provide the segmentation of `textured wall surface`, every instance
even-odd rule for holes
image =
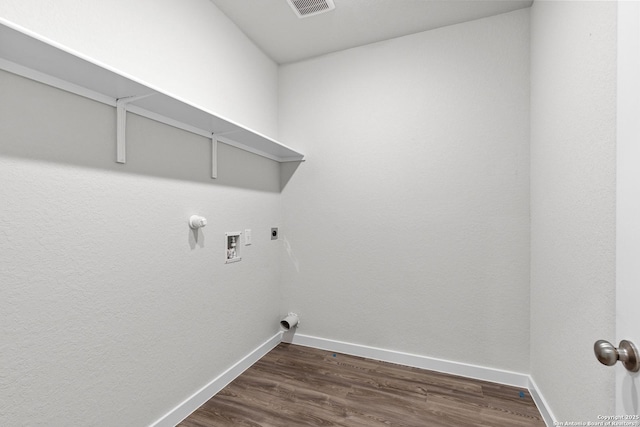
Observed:
[[[281,220],[279,164],[220,144],[219,151],[219,180],[210,180],[210,145],[209,140],[129,114],[127,165],[115,164],[115,109],[5,73],[0,74],[0,201],[0,331],[0,425],[149,425],[276,333],[279,315],[280,247],[269,239],[269,229]],[[277,66],[266,57],[208,0],[76,1],[0,1],[0,16],[160,88],[269,135],[277,136]],[[242,262],[224,266],[224,232],[253,229],[253,245],[245,248]],[[196,213],[208,217],[209,225],[197,236],[187,227],[187,217]]]
[[[0,201],[0,283],[0,425],[149,425],[276,333],[279,315],[280,247],[269,239],[269,228],[278,225],[281,216],[279,164],[220,144],[218,180],[210,180],[210,140],[135,116],[129,115],[127,165],[115,164],[115,109],[2,72],[0,76]],[[177,2],[1,2],[1,15],[146,81],[271,135],[275,135],[277,68],[206,0]],[[253,229],[253,245],[245,248],[242,262],[224,266],[224,232]],[[190,214],[207,216],[210,224],[196,236],[186,224]]]
[[[531,274],[531,373],[559,421],[596,421],[597,415],[614,414],[614,369],[602,367],[594,358],[592,347],[596,339],[615,339],[615,248],[616,16],[616,2],[534,2],[532,10],[531,77]],[[572,357],[565,357],[567,349],[571,349]]]
[[[94,0],[90,1],[76,0],[2,0],[0,4],[0,17],[31,30],[167,92],[270,136],[277,137],[277,66],[261,51],[209,0]]]
[[[208,140],[130,114],[127,165],[115,165],[115,111],[108,107],[2,72],[0,76],[0,254],[0,425],[146,425],[156,420],[275,333],[279,314],[296,310],[303,319],[300,333],[531,374],[560,420],[584,420],[613,413],[613,372],[596,365],[590,350],[594,340],[614,336],[615,126],[615,3],[535,1],[532,11],[524,10],[353,49],[277,69],[209,0],[78,1],[2,0],[0,16],[267,135],[276,136],[307,154],[308,163],[282,165],[220,144],[219,180],[210,180]],[[253,228],[253,246],[243,247],[243,262],[224,266],[222,233]],[[207,216],[210,224],[196,236],[185,223],[193,212]],[[281,224],[281,240],[272,242],[265,231]],[[578,349],[574,360],[559,355],[568,347]]]
[[[284,240],[286,252],[283,267],[283,310],[297,310],[304,319],[299,333],[521,372],[529,369],[529,16],[524,10],[357,48],[281,67],[279,100],[281,137],[284,143],[296,144],[310,159],[291,174],[292,166],[283,168]]]
[[[0,201],[0,417],[1,426],[31,425],[58,426],[149,425],[276,333],[279,319],[280,242],[270,241],[270,227],[278,225],[281,217],[279,165],[275,162],[219,144],[219,180],[210,180],[210,140],[129,114],[127,165],[115,164],[115,109],[0,71]],[[224,265],[224,232],[253,229],[253,245],[243,247],[242,262]],[[196,237],[186,222],[191,214],[203,214],[210,222]]]

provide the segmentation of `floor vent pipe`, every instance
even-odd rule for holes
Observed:
[[[288,331],[292,328],[297,327],[298,324],[299,326],[299,320],[297,314],[293,313],[289,313],[285,318],[281,320],[280,324],[284,329]]]

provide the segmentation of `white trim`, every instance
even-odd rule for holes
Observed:
[[[640,189],[640,174],[637,169],[640,158],[640,123],[637,118],[640,113],[640,27],[640,3],[636,1],[620,1],[617,5],[617,58],[616,153],[615,264],[616,268],[615,275],[615,336],[598,336],[616,343],[624,339],[640,343],[640,333],[637,326],[640,319],[637,309],[637,301],[640,295],[637,284],[640,279],[640,268],[637,261],[640,254],[640,230],[638,226],[638,215],[640,215],[640,201],[637,196]],[[628,415],[637,414],[640,400],[636,391],[640,385],[640,378],[619,366],[615,370],[615,409],[613,413],[620,415]]]
[[[387,362],[445,373],[518,387],[528,388],[529,384],[529,376],[525,374],[451,361],[367,346],[303,335],[295,334],[291,342],[294,344],[353,355]]]
[[[127,112],[126,103],[118,100],[116,107],[116,153],[116,162],[122,164],[126,164],[126,124]]]
[[[280,157],[278,161],[281,163],[292,162],[305,162],[306,158],[301,157],[303,156],[292,156],[290,157]]]
[[[211,132],[156,113],[135,105],[118,105],[118,100],[64,80],[31,69],[4,59],[0,57],[0,69],[70,93],[118,108],[118,117],[117,158],[116,163],[126,163],[124,142],[126,125],[126,111],[197,135],[211,138]],[[238,129],[217,135],[218,141],[230,146],[279,162],[303,161],[303,156],[280,157],[248,146],[220,136],[221,135],[242,132]],[[291,149],[277,142],[286,149]]]
[[[116,106],[116,99],[112,97],[91,90],[75,84],[32,69],[15,63],[0,57],[0,69],[8,72],[64,91],[114,107]]]
[[[124,143],[125,139],[124,134],[126,127],[126,111],[197,135],[211,138],[211,132],[156,113],[135,105],[118,105],[118,100],[72,83],[0,58],[0,69],[70,93],[118,108],[118,126],[117,163],[126,163]],[[216,134],[218,141],[230,146],[279,162],[303,161],[303,156],[280,157],[246,145],[221,136],[222,135],[242,132],[241,128],[232,131]],[[276,143],[284,148],[293,150],[282,144]]]
[[[554,426],[555,418],[533,379],[527,374],[519,373],[423,356],[356,344],[297,334],[293,334],[283,337],[283,332],[279,332],[253,351],[155,422],[149,427],[174,427],[225,387],[275,347],[281,342],[289,342],[293,344],[362,357],[408,366],[440,372],[527,389],[541,414],[545,424],[549,427]]]
[[[293,344],[321,349],[403,365],[455,375],[527,389],[530,393],[547,426],[553,426],[555,419],[546,402],[532,378],[526,374],[434,358],[384,349],[298,334],[285,335],[285,341]]]
[[[114,107],[126,107],[126,111],[183,130],[202,136],[210,138],[212,133],[179,121],[147,110],[132,104],[128,106],[127,98],[122,98],[121,101],[114,98],[66,81],[23,66],[4,59],[0,57],[0,69],[37,82],[89,99]],[[131,97],[139,99],[152,95],[148,94],[141,97]]]
[[[206,138],[211,138],[211,132],[190,125],[145,109],[135,105],[127,105],[127,111],[146,118],[186,131],[196,135],[202,136]]]
[[[217,179],[218,175],[218,140],[215,134],[211,134],[211,179]]]
[[[151,427],[174,427],[225,387],[275,347],[281,342],[282,332],[279,332],[257,348],[191,396],[177,406],[157,421],[152,424]]]
[[[216,135],[219,142],[257,155],[265,157],[271,160],[278,161],[281,159],[277,156],[260,150],[235,141],[217,133]],[[223,134],[229,134],[236,133],[238,132],[227,132]]]
[[[541,414],[546,425],[549,427],[556,425],[556,420],[557,420],[551,411],[548,404],[542,395],[536,384],[533,379],[534,378],[529,377],[529,391],[538,409]]]
[[[274,155],[258,149],[233,140],[228,138],[223,135],[228,135],[233,133],[237,133],[240,131],[232,131],[234,132],[216,133],[218,141],[227,145],[252,153],[281,163],[283,162],[302,161],[304,156],[283,157]]]
[[[0,69],[112,106],[116,106],[116,99],[133,96],[143,93],[154,92],[161,95],[144,104],[146,108],[135,109],[136,113],[190,132],[208,137],[213,133],[236,133],[240,140],[228,144],[276,161],[301,161],[304,156],[293,149],[263,134],[164,91],[89,57],[0,17]],[[48,57],[47,61],[38,61],[37,58]],[[134,112],[134,107],[126,109]]]

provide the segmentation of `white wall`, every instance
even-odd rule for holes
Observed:
[[[0,376],[0,424],[5,425],[149,425],[278,331],[279,310],[280,249],[269,237],[269,229],[281,220],[278,163],[220,144],[220,181],[209,179],[209,140],[130,114],[127,165],[114,164],[114,109],[2,72],[0,86],[5,101],[0,107],[2,142],[0,149],[0,198],[3,202],[0,223],[1,282],[0,321],[2,328]],[[253,229],[253,246],[243,247],[243,261],[224,266],[224,232]],[[210,222],[196,239],[186,221],[194,213],[205,215]]]
[[[280,139],[305,153],[310,162],[285,167],[221,144],[218,181],[208,179],[208,141],[131,114],[127,166],[114,164],[114,109],[5,73],[0,73],[0,183],[0,244],[1,260],[0,421],[4,424],[148,425],[274,333],[278,314],[294,309],[303,317],[301,333],[520,372],[530,372],[559,419],[575,420],[613,413],[613,370],[598,366],[590,351],[594,340],[613,336],[614,268],[615,5],[605,2],[535,2],[531,13],[525,10],[370,45],[282,67],[279,71],[209,0],[77,1],[5,0],[0,3],[1,16],[158,87],[273,137],[280,127]],[[242,263],[222,266],[222,233],[252,227],[255,244],[245,249]],[[194,211],[206,215],[211,221],[197,241],[184,222]],[[274,243],[258,231],[282,223],[282,240]],[[529,167],[531,171],[531,229],[529,225]],[[568,348],[576,348],[577,361],[564,356]],[[285,246],[281,279],[279,244]]]
[[[617,48],[616,101],[616,303],[616,343],[623,339],[636,343],[640,342],[640,312],[637,307],[637,302],[640,298],[640,263],[640,230],[638,219],[640,215],[640,170],[638,166],[640,162],[640,123],[638,119],[640,112],[640,2],[620,2],[617,8]],[[628,371],[618,364],[616,368],[616,414],[640,414],[640,396],[637,392],[640,387],[640,376]]]
[[[0,16],[147,83],[239,123],[272,137],[277,137],[277,65],[261,51],[209,0],[94,0],[90,1],[74,0],[3,0],[0,4]]]
[[[281,216],[279,164],[221,144],[219,148],[219,180],[210,180],[210,140],[132,115],[128,116],[128,164],[115,164],[115,109],[4,72],[0,74],[0,201],[0,361],[0,425],[149,425],[277,332],[279,315],[280,247],[269,239],[269,227],[278,226]],[[277,66],[265,57],[207,0],[176,1],[0,2],[0,15],[178,95],[220,112],[242,123],[273,135],[276,128]],[[253,245],[245,248],[241,262],[224,266],[223,232],[253,229]],[[210,220],[197,239],[187,226],[188,217],[197,212]]]
[[[615,2],[558,2],[536,1],[531,11],[531,218],[531,373],[559,421],[596,421],[597,415],[614,414],[614,369],[599,365],[593,354],[593,343],[600,338],[615,339],[615,250],[616,10]]]
[[[304,321],[298,333],[527,373],[529,364],[529,11],[519,11],[361,47],[281,67],[279,100],[281,139],[304,152],[308,160],[290,176],[291,170],[283,169],[284,234],[286,252],[283,267],[283,310],[296,310]]]

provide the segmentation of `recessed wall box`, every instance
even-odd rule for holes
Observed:
[[[229,263],[236,262],[241,260],[240,251],[240,238],[241,232],[229,232],[225,234],[225,263]]]

